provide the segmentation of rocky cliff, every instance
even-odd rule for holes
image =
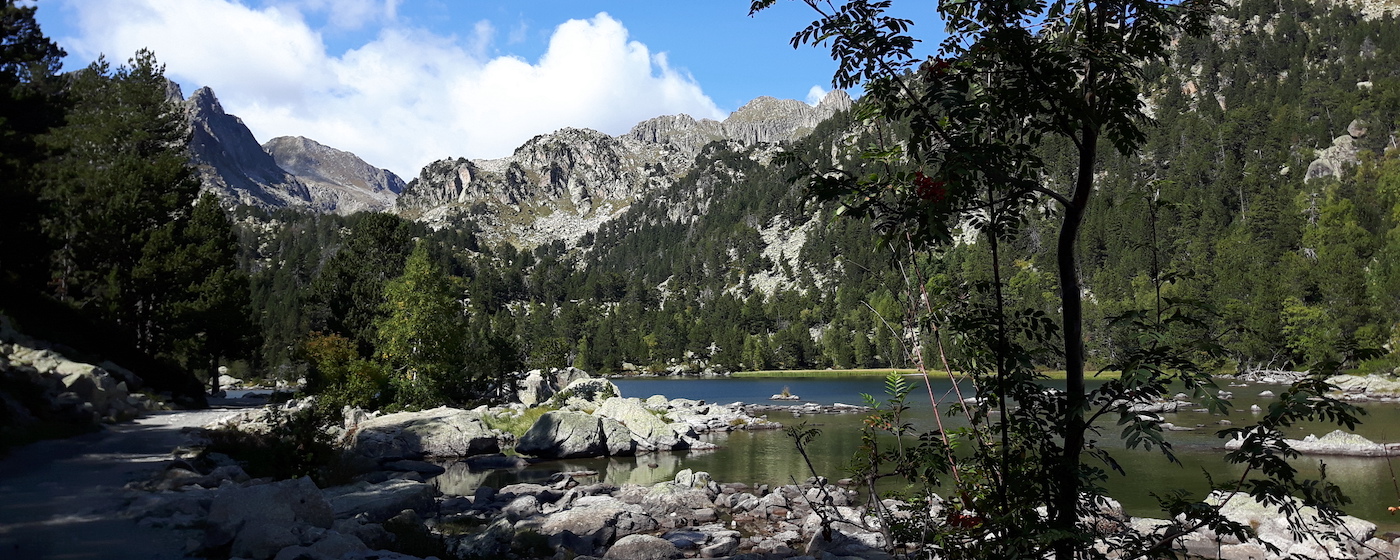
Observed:
[[[799,101],[761,97],[747,104],[721,122],[682,115],[661,116],[641,122],[625,134],[614,137],[592,130],[567,128],[529,140],[508,157],[495,160],[442,159],[429,165],[406,187],[396,206],[400,215],[438,225],[458,215],[469,215],[482,225],[487,238],[533,245],[558,239],[571,241],[595,229],[648,192],[668,186],[692,169],[696,155],[710,142],[727,141],[743,145],[787,142],[807,135],[822,121],[851,106],[850,96],[840,90],[830,93],[815,107]]]
[[[849,109],[853,102],[843,90],[834,90],[826,95],[816,107],[793,99],[780,99],[764,96],[751,101],[733,113],[722,122],[707,119],[697,120],[687,115],[673,115],[658,117],[641,122],[622,138],[650,144],[668,144],[692,158],[709,142],[725,139],[737,140],[746,144],[787,142],[806,136],[821,122],[838,112]]]
[[[211,88],[205,87],[196,91],[184,102],[191,129],[189,148],[191,158],[203,182],[203,190],[215,192],[226,204],[241,204],[265,208],[302,207],[312,204],[311,192],[301,181],[280,167],[272,156],[266,152],[239,118],[225,113]]]
[[[262,146],[280,168],[291,174],[307,187],[313,208],[345,214],[361,211],[379,212],[393,210],[396,197],[405,187],[404,181],[392,172],[372,166],[352,153],[329,147],[307,138],[285,136],[272,139]]]
[[[511,156],[494,160],[445,159],[430,163],[404,190],[396,205],[401,215],[435,224],[464,213],[479,217],[489,216],[488,238],[514,240],[530,245],[557,239],[572,239],[595,229],[648,190],[670,184],[676,174],[688,168],[688,161],[680,151],[667,146],[645,145],[633,140],[615,138],[590,129],[565,128],[550,134],[536,136],[515,150]]]

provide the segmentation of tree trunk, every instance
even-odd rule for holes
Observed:
[[[1057,265],[1062,304],[1062,322],[1066,376],[1065,406],[1063,423],[1064,451],[1055,471],[1059,485],[1050,508],[1054,513],[1053,526],[1070,534],[1075,531],[1078,522],[1077,507],[1081,487],[1079,473],[1086,428],[1084,415],[1086,404],[1084,361],[1082,301],[1076,254],[1077,238],[1093,189],[1099,131],[1092,122],[1084,125],[1075,187],[1065,213],[1057,244]],[[1056,557],[1060,560],[1074,559],[1076,542],[1065,539],[1055,544]]]

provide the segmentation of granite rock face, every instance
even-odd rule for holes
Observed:
[[[479,224],[492,224],[482,235],[493,241],[508,240],[527,247],[558,240],[570,242],[594,230],[648,193],[665,189],[694,168],[697,155],[711,142],[730,142],[741,146],[787,142],[803,137],[829,117],[852,106],[851,98],[837,89],[815,106],[799,101],[760,97],[740,108],[722,122],[683,115],[661,116],[643,121],[621,136],[613,137],[594,130],[567,128],[532,138],[507,157],[494,160],[443,159],[429,164],[408,184],[395,206],[398,214],[439,227],[461,216],[469,216]]]
[[[225,204],[240,204],[263,208],[306,207],[313,203],[312,194],[305,184],[279,166],[273,156],[265,151],[241,119],[225,112],[211,88],[205,87],[197,90],[184,102],[186,113],[191,129],[189,144],[190,157],[203,183],[203,190],[214,192]]]
[[[285,136],[272,139],[261,146],[271,155],[278,166],[292,175],[308,188],[313,207],[342,214],[348,214],[360,211],[381,212],[391,210],[398,195],[405,187],[404,181],[392,172],[372,166],[352,153],[329,147],[307,138]]]

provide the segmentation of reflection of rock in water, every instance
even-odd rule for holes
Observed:
[[[471,471],[465,462],[454,462],[441,465],[447,470],[430,481],[445,495],[460,495],[471,496],[494,471],[485,471],[475,472]]]
[[[713,449],[651,453],[630,457],[544,461],[521,469],[471,470],[465,461],[443,463],[446,472],[430,480],[445,495],[473,495],[477,488],[484,485],[499,489],[507,485],[519,483],[550,484],[553,474],[563,472],[596,471],[599,475],[574,477],[578,482],[585,484],[605,482],[617,485],[632,484],[650,486],[660,482],[673,480],[676,473],[682,469],[686,460],[717,452]]]

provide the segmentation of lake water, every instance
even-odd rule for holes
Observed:
[[[658,453],[634,457],[555,461],[536,464],[520,472],[471,472],[461,465],[438,479],[445,492],[468,494],[480,484],[502,485],[518,481],[545,481],[554,471],[597,470],[599,478],[615,484],[648,484],[671,479],[678,470],[687,468],[711,473],[717,481],[777,485],[800,481],[812,475],[790,440],[781,430],[710,434],[706,438],[721,447],[717,450]],[[1252,423],[1251,404],[1268,405],[1257,394],[1265,390],[1281,393],[1282,386],[1255,385],[1225,389],[1235,393],[1229,417],[1195,412],[1164,414],[1165,421],[1181,426],[1206,425],[1193,431],[1167,432],[1182,465],[1168,464],[1159,453],[1119,449],[1114,454],[1128,475],[1109,474],[1108,491],[1131,515],[1162,516],[1150,494],[1182,488],[1201,496],[1208,488],[1201,473],[1203,469],[1220,481],[1239,477],[1241,469],[1224,461],[1223,441],[1215,436],[1222,418],[1240,425]],[[804,378],[614,379],[623,396],[644,398],[657,394],[724,404],[735,402],[760,403],[787,388],[804,402],[862,404],[861,392],[883,400],[883,378]],[[1400,503],[1387,459],[1327,457],[1327,474],[1355,501],[1346,512],[1377,523],[1383,531],[1400,531],[1400,523],[1385,510]],[[787,425],[804,421],[824,432],[809,447],[813,465],[822,475],[834,479],[845,478],[849,461],[860,445],[860,414],[807,416],[797,418],[785,413],[772,413],[770,419]],[[1371,405],[1356,432],[1375,441],[1400,441],[1400,407]],[[911,419],[920,430],[934,428],[934,417],[922,379],[910,378],[916,383],[910,395]],[[1312,432],[1320,436],[1336,427],[1318,424],[1294,427],[1288,437],[1301,438]],[[933,392],[943,402],[951,402],[952,383],[945,380],[933,382]],[[1300,458],[1295,464],[1304,471],[1316,474],[1319,458]],[[1100,439],[1105,446],[1112,446],[1119,429],[1109,425]],[[964,394],[971,393],[969,382],[963,381]]]

